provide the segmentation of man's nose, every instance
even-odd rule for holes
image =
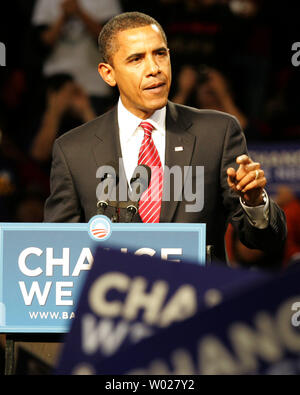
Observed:
[[[156,75],[160,70],[159,66],[153,57],[154,56],[150,56],[147,58],[146,65],[146,70],[147,74],[152,75]]]

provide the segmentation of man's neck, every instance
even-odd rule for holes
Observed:
[[[129,113],[135,117],[140,119],[141,120],[146,120],[151,118],[152,116],[158,112],[160,112],[164,107],[163,108],[152,111],[147,112],[142,110],[138,111],[133,111],[125,105],[124,104],[120,96],[119,99],[119,107],[120,105],[122,106],[122,110]]]

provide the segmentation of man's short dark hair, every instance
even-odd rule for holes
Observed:
[[[104,26],[101,31],[99,35],[98,40],[99,49],[101,56],[103,62],[108,63],[112,65],[112,60],[113,56],[116,52],[118,50],[116,37],[119,32],[131,29],[137,28],[154,24],[158,27],[166,44],[167,44],[167,40],[166,35],[163,29],[159,23],[155,19],[150,16],[143,13],[137,12],[127,12],[118,15],[109,20]]]

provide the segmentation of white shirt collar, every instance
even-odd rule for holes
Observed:
[[[136,133],[139,125],[143,120],[137,117],[125,108],[122,102],[121,98],[119,98],[118,105],[118,120],[120,135],[121,138],[127,141]],[[144,121],[151,123],[154,127],[157,132],[165,137],[166,112],[166,106],[161,109],[155,111],[152,116],[145,120]]]

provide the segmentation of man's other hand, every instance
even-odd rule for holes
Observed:
[[[260,163],[254,162],[246,155],[242,155],[236,158],[236,163],[239,164],[239,168],[236,170],[233,168],[227,168],[227,180],[229,187],[239,195],[247,206],[256,206],[264,204],[263,197],[263,190],[267,182],[262,169]]]

